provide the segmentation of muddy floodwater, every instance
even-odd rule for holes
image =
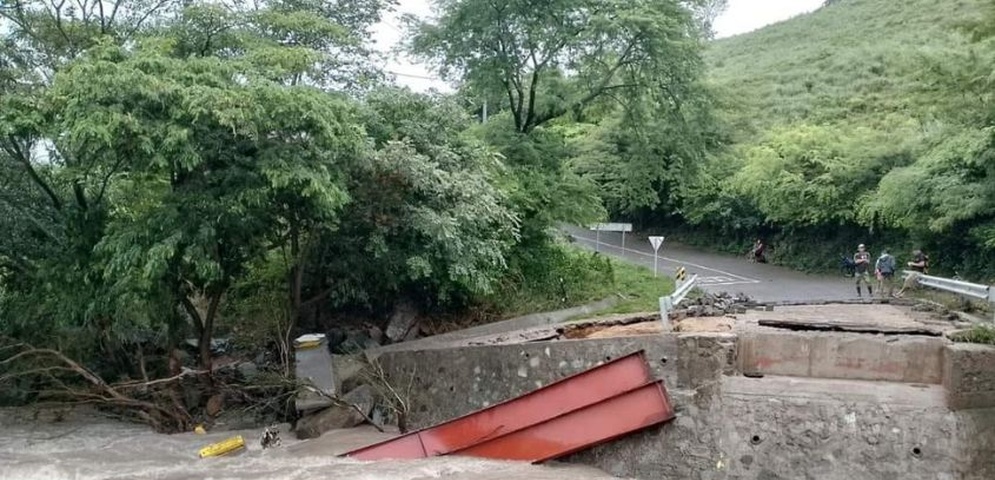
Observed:
[[[369,427],[329,432],[318,439],[299,441],[281,424],[282,446],[264,450],[258,445],[261,429],[249,430],[165,435],[157,434],[145,427],[89,415],[78,415],[56,422],[49,418],[34,421],[24,411],[0,410],[0,479],[22,480],[161,479],[177,480],[198,479],[311,479],[370,480],[468,479],[479,480],[517,479],[552,480],[602,479],[617,478],[595,469],[577,465],[558,464],[538,466],[514,462],[500,462],[462,457],[448,457],[409,461],[362,462],[336,457],[340,453],[390,437]],[[198,450],[205,445],[239,434],[246,440],[247,448],[237,455],[217,458],[199,459]]]

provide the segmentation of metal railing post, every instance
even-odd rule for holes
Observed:
[[[669,314],[672,309],[682,301],[691,290],[695,287],[698,276],[697,273],[686,281],[679,283],[672,295],[660,297],[660,310],[661,320],[665,328],[670,325],[669,318]]]

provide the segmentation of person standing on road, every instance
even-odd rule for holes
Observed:
[[[872,286],[870,282],[869,272],[870,266],[870,256],[866,249],[864,244],[858,245],[858,250],[854,255],[854,261],[856,285],[856,289],[859,297],[862,297],[861,282],[866,284],[869,296],[873,296]]]
[[[761,239],[757,239],[751,252],[751,257],[754,262],[759,263],[766,263],[765,250],[765,246]]]
[[[887,297],[893,295],[894,289],[893,279],[896,266],[895,258],[888,253],[887,249],[884,249],[875,264],[875,272],[879,277],[880,281],[879,288],[881,295]]]

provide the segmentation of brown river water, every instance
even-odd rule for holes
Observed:
[[[361,462],[335,456],[340,453],[391,437],[370,427],[328,432],[318,439],[297,441],[286,425],[280,425],[282,446],[263,450],[259,444],[261,430],[215,431],[202,435],[187,433],[171,435],[156,434],[146,427],[88,415],[74,415],[62,421],[32,420],[24,411],[0,410],[0,479],[31,480],[161,479],[165,480],[198,479],[226,480],[231,479],[274,479],[401,480],[443,479],[501,480],[508,479],[556,480],[605,479],[615,478],[599,470],[579,465],[554,464],[541,466],[512,462],[503,462],[464,457],[442,457],[413,461]],[[202,446],[240,434],[246,440],[247,448],[234,456],[200,459],[197,453]]]

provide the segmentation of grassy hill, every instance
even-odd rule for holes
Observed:
[[[706,51],[711,82],[731,99],[727,113],[736,126],[737,139],[744,140],[776,124],[843,122],[889,131],[928,121],[937,106],[938,93],[931,88],[927,77],[929,63],[950,54],[962,54],[969,49],[969,41],[957,26],[979,18],[986,0],[843,0],[810,13],[746,34],[716,41]]]
[[[809,269],[833,268],[826,252],[846,252],[860,241],[903,251],[918,245],[939,251],[947,268],[995,274],[995,117],[992,98],[995,63],[993,43],[970,38],[965,26],[978,23],[995,4],[989,0],[840,0],[813,12],[746,34],[715,41],[707,47],[708,81],[717,95],[719,116],[727,129],[731,145],[712,160],[688,189],[684,214],[693,226],[726,243],[739,243],[761,234],[780,244],[781,262]]]

